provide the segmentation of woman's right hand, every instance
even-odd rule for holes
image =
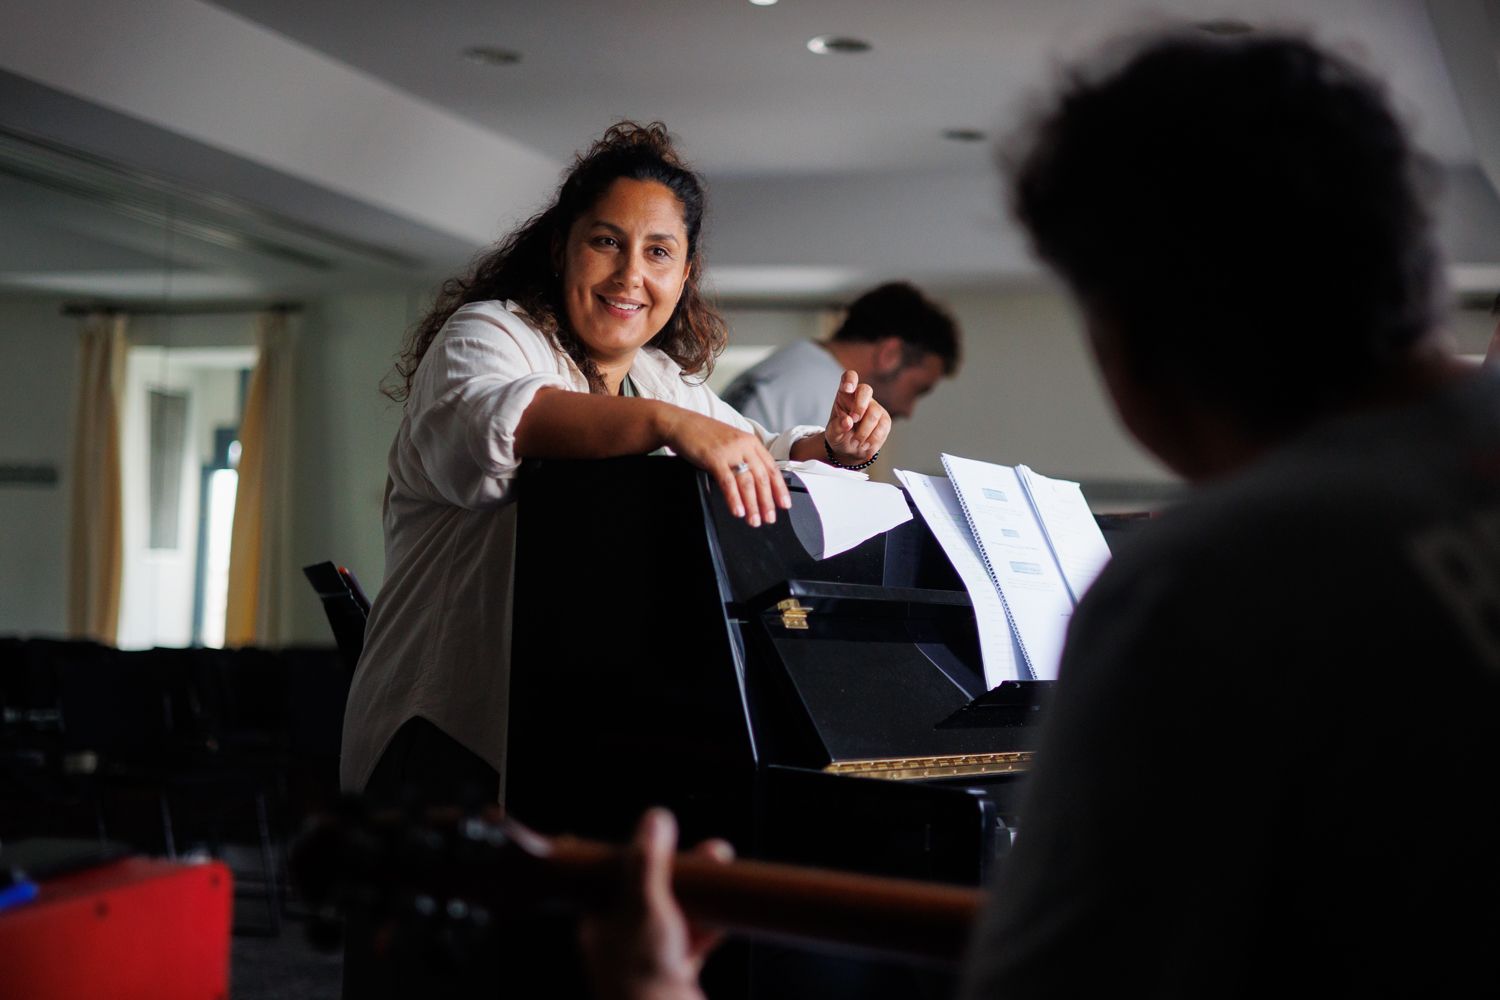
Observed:
[[[671,405],[663,427],[664,442],[678,455],[713,475],[734,517],[745,517],[752,527],[775,522],[777,508],[790,509],[790,493],[771,455],[755,435],[718,420]]]

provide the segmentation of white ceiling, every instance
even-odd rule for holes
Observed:
[[[402,0],[310,4],[303,0],[218,0],[221,7],[561,161],[618,116],[661,118],[681,134],[701,168],[715,176],[965,169],[985,161],[985,150],[942,141],[944,127],[1010,125],[1015,103],[1045,85],[1058,58],[1092,47],[1115,31],[1175,16],[1183,19],[1242,18],[1261,24],[1309,24],[1331,42],[1361,49],[1409,101],[1430,149],[1447,160],[1467,160],[1473,152],[1422,4],[1382,0],[1259,0],[1250,3],[1152,2],[1133,0],[935,0],[881,3],[870,0],[784,0],[768,8],[740,0],[550,0],[546,4],[463,0],[421,5]],[[873,49],[857,56],[815,55],[804,46],[810,37],[830,33],[865,39]],[[480,44],[518,50],[523,60],[512,67],[486,67],[458,58],[463,49]]]
[[[1004,137],[1068,61],[1115,33],[1178,18],[1306,28],[1383,75],[1419,141],[1450,173],[1442,233],[1457,275],[1476,290],[1500,274],[1500,75],[1495,56],[1500,7],[1494,0],[1246,0],[1242,3],[1114,0],[935,0],[903,4],[856,0],[785,0],[766,8],[742,0],[330,1],[287,0],[0,0],[0,217],[8,239],[0,250],[0,293],[39,289],[120,297],[282,297],[446,272],[544,202],[570,156],[619,116],[665,120],[710,181],[709,270],[726,297],[835,297],[874,280],[906,275],[940,288],[1033,280],[1036,271],[1002,210],[990,145],[945,141],[942,130],[962,126]],[[806,39],[828,33],[865,38],[873,49],[857,56],[812,54]],[[522,53],[515,66],[480,66],[460,56],[468,46],[498,46]]]

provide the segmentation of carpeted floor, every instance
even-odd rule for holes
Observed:
[[[227,845],[221,856],[235,874],[234,932],[231,938],[230,1000],[338,1000],[341,991],[342,951],[327,952],[314,947],[307,938],[304,906],[294,886],[288,884],[284,867],[278,872],[282,905],[278,907],[279,929],[272,933],[271,916],[262,879],[264,869],[258,852],[248,845]]]
[[[330,954],[315,950],[306,940],[300,919],[283,922],[280,935],[273,937],[236,934],[231,941],[231,981],[230,1000],[337,1000],[340,994],[342,955],[337,952]]]

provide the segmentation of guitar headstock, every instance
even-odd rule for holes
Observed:
[[[433,921],[490,924],[499,912],[521,914],[558,902],[569,890],[569,881],[548,870],[556,851],[555,843],[507,817],[496,806],[474,812],[451,808],[424,810],[370,810],[357,799],[348,799],[331,813],[314,818],[293,846],[289,861],[293,878],[315,914],[313,933],[328,943],[340,912],[356,908],[384,922]]]

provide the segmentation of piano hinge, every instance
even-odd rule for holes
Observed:
[[[784,628],[790,630],[807,630],[809,626],[806,620],[811,609],[801,606],[796,598],[792,597],[778,602],[776,607],[781,613],[781,621]]]
[[[975,775],[994,775],[1025,772],[1029,767],[1033,756],[1030,751],[1016,751],[975,754],[901,758],[885,758],[835,761],[825,766],[824,771],[829,773],[896,780],[907,780]]]

